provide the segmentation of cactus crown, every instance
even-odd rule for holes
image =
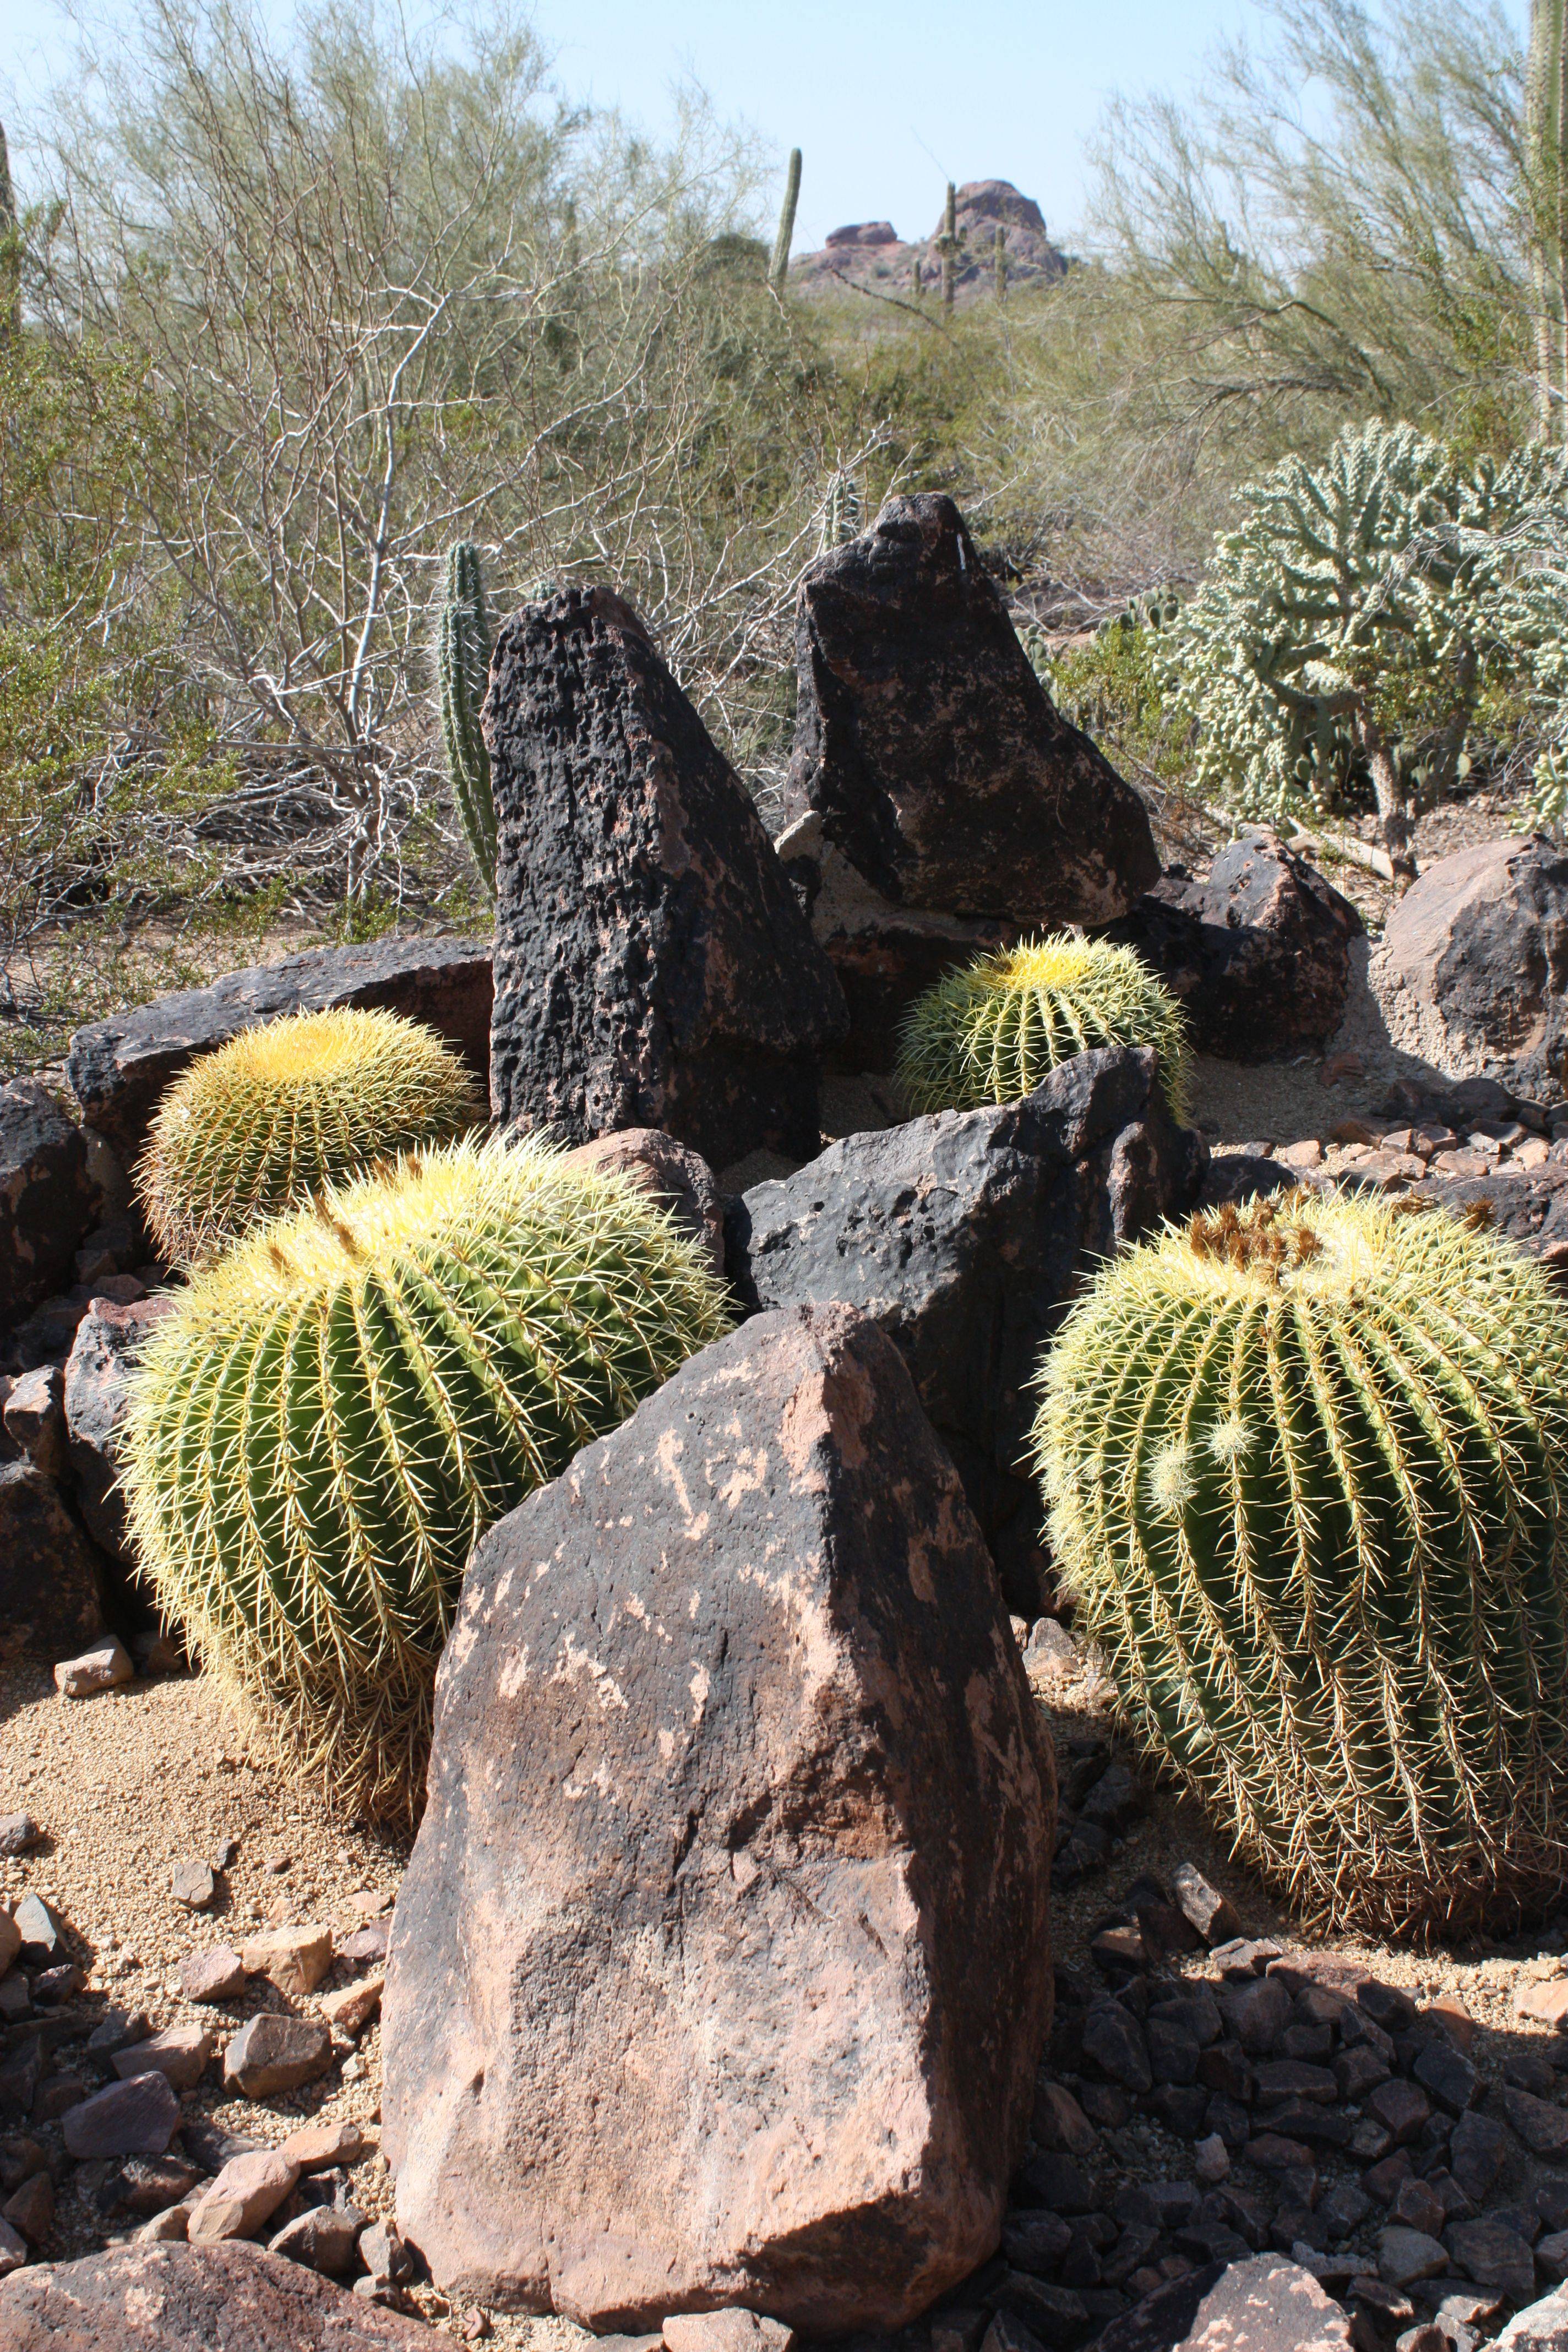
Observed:
[[[1037,1442],[1058,1562],[1137,1737],[1180,1774],[1246,1853],[1312,1918],[1392,1933],[1452,1930],[1556,1894],[1568,1859],[1563,1816],[1568,1788],[1568,1551],[1558,1479],[1568,1435],[1568,1325],[1538,1269],[1500,1242],[1415,1204],[1296,1192],[1197,1216],[1112,1263],[1068,1318],[1044,1370]]]
[[[189,1265],[231,1242],[253,1223],[306,1202],[327,1181],[347,1177],[399,1150],[455,1136],[484,1115],[470,1076],[460,1058],[430,1031],[384,1011],[342,1009],[290,1016],[240,1034],[181,1074],[159,1106],[137,1175],[151,1230],[170,1260]]]
[[[1184,1020],[1179,1004],[1129,949],[1060,933],[986,956],[943,979],[916,1001],[903,1023],[898,1069],[909,1098],[919,1109],[969,1108],[1021,1098],[1072,1054],[1119,1044],[1153,1046],[1160,1055],[1162,1083],[1174,1115],[1184,1116],[1191,1081]]]
[[[390,1817],[411,1812],[422,1781],[434,1674],[469,1549],[483,1531],[626,1414],[727,1321],[705,1254],[624,1179],[572,1168],[546,1145],[470,1139],[403,1158],[390,1172],[327,1190],[314,1207],[264,1227],[195,1277],[155,1330],[133,1381],[123,1452],[130,1522],[142,1570],[205,1661],[246,1696],[292,1751],[346,1797]]]

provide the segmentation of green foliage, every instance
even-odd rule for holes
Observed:
[[[1095,740],[1117,767],[1142,786],[1158,791],[1184,785],[1192,765],[1190,723],[1173,708],[1158,632],[1179,607],[1173,598],[1154,598],[1153,610],[1163,617],[1158,622],[1121,614],[1087,640],[1047,659],[1037,670],[1061,712]]]
[[[1560,536],[1568,517],[1568,468],[1539,450],[1462,464],[1448,447],[1406,425],[1372,426],[1342,435],[1319,467],[1291,457],[1240,494],[1244,521],[1216,542],[1207,574],[1161,641],[1163,670],[1175,710],[1197,730],[1197,788],[1245,814],[1276,816],[1305,803],[1332,809],[1359,776],[1372,779],[1390,851],[1403,851],[1411,792],[1439,789],[1454,776],[1479,698],[1489,689],[1536,673],[1562,625],[1530,581],[1523,551],[1533,539]]]
[[[432,1682],[473,1542],[725,1328],[725,1310],[706,1255],[623,1181],[574,1169],[543,1146],[489,1139],[406,1157],[393,1173],[327,1191],[317,1208],[268,1225],[195,1278],[154,1332],[134,1381],[127,1425],[125,1483],[136,1553],[163,1608],[182,1625],[205,1664],[242,1691],[300,1762],[346,1801],[395,1821],[417,1812],[428,1742]]]
[[[1226,1832],[1311,1921],[1382,1933],[1465,1932],[1557,1897],[1568,1859],[1568,1539],[1561,1481],[1568,1444],[1568,1323],[1540,1269],[1508,1246],[1435,1213],[1351,1196],[1294,1193],[1199,1215],[1110,1265],[1068,1318],[1045,1367],[1037,1440],[1057,1559],[1134,1733],[1200,1797]]]
[[[438,622],[437,666],[442,740],[459,821],[474,863],[490,898],[495,897],[497,835],[489,754],[479,726],[479,715],[487,688],[492,641],[479,551],[469,541],[458,541],[449,552],[447,593]]]
[[[1033,940],[981,959],[945,978],[919,998],[904,1019],[897,1075],[913,1106],[924,1112],[1008,1102],[1026,1095],[1066,1058],[1094,1047],[1124,1045],[1152,1045],[1159,1053],[1162,1082],[1175,1116],[1184,1117],[1191,1082],[1184,1020],[1179,1005],[1131,950],[1064,934]]]
[[[472,1079],[459,1056],[426,1028],[383,1011],[349,1009],[300,1014],[244,1032],[193,1063],[163,1096],[136,1174],[149,1226],[168,1260],[187,1265],[204,1260],[263,1220],[308,1204],[329,1182],[340,1182],[399,1152],[448,1140],[483,1118]]]

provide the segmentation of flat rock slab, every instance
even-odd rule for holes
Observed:
[[[397,2219],[440,2283],[497,2307],[560,2311],[597,2330],[658,2327],[671,2310],[743,2302],[817,2334],[899,2327],[990,2254],[1026,2134],[1050,2004],[1047,1892],[1054,1816],[1054,1770],[984,1544],[896,1349],[868,1319],[839,1305],[761,1316],[694,1358],[626,1423],[500,1524],[474,1553],[440,1674],[427,1807],[395,1916],[382,2029],[384,2143],[397,2179]]]
[[[437,2352],[451,2340],[427,2326],[365,2302],[299,2264],[245,2243],[229,2242],[200,2246],[174,2243],[123,2246],[72,2263],[30,2267],[0,2283],[0,2341],[8,2352]]]
[[[416,939],[313,950],[227,975],[207,987],[169,995],[126,1014],[79,1029],[72,1037],[66,1072],[88,1124],[106,1135],[127,1160],[139,1154],[159,1097],[188,1063],[242,1032],[286,1014],[345,1008],[384,1009],[426,1024],[461,1053],[482,1085],[487,1084],[492,982],[489,945],[470,940]]]
[[[491,1104],[500,1121],[529,1129],[548,1125],[571,1144],[633,1126],[664,1130],[722,1168],[761,1148],[806,1159],[818,1149],[817,1072],[821,1053],[847,1027],[843,995],[748,796],[631,609],[606,590],[572,588],[520,611],[500,630],[483,715],[498,819],[496,990],[491,1040]]]
[[[890,499],[868,532],[816,560],[804,573],[796,610],[797,717],[785,811],[792,820],[816,810],[826,837],[888,901],[949,916],[998,919],[1027,927],[1108,923],[1157,881],[1160,866],[1143,803],[1091,741],[1057,711],[1035,675],[954,501],[940,494]]]

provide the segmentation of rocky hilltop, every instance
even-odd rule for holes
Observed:
[[[1009,288],[1053,282],[1066,274],[1068,257],[1050,240],[1040,206],[1005,180],[994,179],[963,184],[957,192],[956,299],[962,300],[995,290],[996,229],[1002,229]],[[942,222],[940,218],[929,237],[912,242],[900,241],[892,224],[885,220],[843,226],[831,232],[822,251],[799,256],[791,265],[791,280],[803,290],[828,289],[845,281],[872,292],[909,295],[914,291],[917,263],[921,288],[935,292],[941,284]]]

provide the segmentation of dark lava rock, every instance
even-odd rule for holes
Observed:
[[[1507,2122],[1533,2155],[1559,2162],[1568,2157],[1568,2110],[1517,2088],[1504,2086],[1499,2101]]]
[[[89,1175],[88,1150],[81,1132],[40,1083],[21,1077],[0,1087],[0,1327],[13,1323],[72,1279],[75,1253],[100,1213],[100,1199]]]
[[[1458,2116],[1479,2103],[1486,2086],[1475,2069],[1458,2049],[1442,2038],[1427,2043],[1417,2054],[1411,2068],[1412,2076],[1451,2115]]]
[[[1462,2192],[1475,2204],[1480,2205],[1489,2191],[1509,2154],[1511,2144],[1509,2134],[1496,2119],[1470,2111],[1458,2120],[1449,2144],[1448,2168]]]
[[[1052,1763],[984,1547],[896,1349],[867,1318],[841,1304],[767,1314],[711,1346],[480,1542],[439,1674],[427,1807],[398,1901],[383,2013],[384,2143],[398,2181],[398,2222],[442,2282],[513,2308],[562,2311],[596,2328],[656,2326],[668,2309],[742,2298],[814,2333],[900,2326],[991,2252],[1027,2129],[1050,2009],[1047,1895],[1055,1793]]]
[[[1178,873],[1165,877],[1127,915],[1108,928],[1104,936],[1132,947],[1184,1006],[1193,1045],[1201,1052],[1243,1062],[1263,1061],[1329,1040],[1343,1019],[1351,972],[1350,944],[1364,928],[1354,906],[1268,828],[1250,828],[1218,854],[1205,882],[1195,884]]]
[[[103,1558],[71,1513],[53,1479],[26,1460],[0,1464],[0,1658],[24,1649],[52,1661],[73,1656],[90,1646],[103,1632]]]
[[[1238,1205],[1254,1197],[1300,1189],[1304,1181],[1300,1172],[1275,1159],[1256,1152],[1227,1152],[1210,1160],[1194,1205],[1206,1210],[1232,1203]]]
[[[77,2261],[19,2270],[0,2284],[0,2338],[8,2352],[434,2352],[449,2340],[424,2325],[376,2306],[300,2265],[240,2240],[196,2245],[175,2242],[123,2245]]]
[[[63,2119],[66,2149],[79,2159],[131,2155],[162,2156],[165,2153],[180,2117],[180,2100],[163,2073],[152,2072],[116,2083],[71,2107]]]
[[[172,1294],[160,1294],[125,1306],[98,1298],[79,1326],[64,1372],[64,1402],[70,1465],[75,1476],[78,1506],[90,1533],[108,1553],[123,1560],[129,1558],[124,1498],[119,1488],[120,1465],[115,1442],[129,1402],[128,1375],[143,1343],[174,1302]]]
[[[384,1009],[426,1024],[462,1054],[482,1086],[487,1082],[491,996],[490,950],[475,940],[396,940],[304,952],[268,965],[231,973],[205,988],[163,997],[145,1006],[75,1033],[66,1071],[89,1124],[104,1134],[129,1162],[140,1150],[158,1099],[170,1083],[190,1062],[242,1032],[285,1014],[345,1008]]]
[[[572,1144],[628,1126],[663,1129],[722,1168],[761,1148],[807,1158],[818,1149],[817,1070],[821,1053],[847,1025],[842,994],[751,802],[630,608],[606,590],[570,588],[517,613],[500,631],[484,713],[499,828],[491,1102],[501,1123],[529,1129],[549,1125]]]
[[[1497,2215],[1483,2214],[1472,2220],[1454,2222],[1444,2232],[1443,2242],[1463,2272],[1480,2284],[1496,2287],[1516,2303],[1529,2303],[1535,2287],[1534,2257],[1531,2242]]]
[[[1431,866],[1393,909],[1368,974],[1394,1045],[1452,1078],[1489,1076],[1517,1094],[1541,1101],[1562,1101],[1568,1091],[1568,854],[1540,835],[1512,836],[1464,848]]]
[[[1082,2049],[1085,2061],[1101,2077],[1133,2092],[1148,2092],[1153,2081],[1150,2049],[1139,2022],[1117,2000],[1093,2003],[1086,2015],[1082,2030]]]
[[[994,1548],[1009,1600],[1035,1614],[1039,1605],[1038,1494],[1017,1472],[1036,1406],[1031,1387],[1041,1352],[1081,1278],[1098,1259],[1190,1205],[1206,1153],[1200,1137],[1172,1123],[1155,1082],[1156,1058],[1145,1049],[1112,1049],[1075,1055],[1021,1103],[920,1118],[890,1129],[846,1137],[790,1179],[756,1185],[727,1210],[728,1266],[737,1296],[747,1309],[843,1299],[873,1317],[903,1350],[925,1409],[958,1467],[972,1507]]]
[[[826,836],[886,900],[910,908],[1031,927],[1111,921],[1158,878],[1158,862],[1144,805],[1089,739],[1057,713],[1033,671],[952,499],[927,494],[890,499],[868,532],[807,566],[797,603],[797,717],[786,804],[790,818],[818,813]]]

